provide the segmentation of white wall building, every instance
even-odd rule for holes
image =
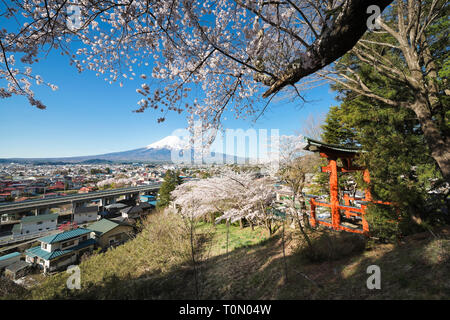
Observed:
[[[44,214],[46,215],[29,216],[23,217],[20,223],[15,225],[12,230],[14,236],[21,235],[36,233],[54,230],[56,229],[57,225],[58,214]]]

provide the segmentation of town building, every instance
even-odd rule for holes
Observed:
[[[82,224],[88,223],[93,221],[97,221],[98,213],[98,207],[96,206],[87,206],[85,207],[76,207],[74,210],[73,218],[73,222],[79,225]]]
[[[75,263],[84,253],[93,251],[95,243],[95,239],[92,239],[90,235],[92,231],[83,228],[76,229],[38,239],[40,245],[29,249],[25,251],[26,259],[27,262],[38,266],[44,270],[44,272],[51,272]]]
[[[1,256],[0,257],[0,273],[6,267],[16,262],[20,261],[21,255],[22,254],[18,252],[15,252]]]
[[[14,225],[12,232],[14,236],[21,235],[30,234],[48,231],[55,230],[57,225],[58,214],[43,214],[45,215],[27,216],[23,217],[19,223]]]
[[[121,213],[123,218],[130,219],[138,219],[142,218],[151,212],[155,207],[155,206],[149,203],[145,202],[142,202],[138,204],[139,205],[126,207],[120,210]]]
[[[142,209],[136,206],[129,206],[120,210],[121,214],[124,219],[134,219],[141,218],[143,211]]]
[[[26,275],[30,270],[32,266],[32,265],[24,261],[19,261],[7,266],[5,269],[4,273],[5,277],[6,277],[12,280],[16,280]]]
[[[96,239],[97,245],[104,249],[112,246],[116,246],[128,241],[134,232],[134,228],[130,225],[125,223],[120,222],[116,222],[106,219],[102,219],[90,225],[88,229],[92,231],[91,236],[92,238]]]

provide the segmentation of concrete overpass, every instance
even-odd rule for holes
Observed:
[[[107,204],[114,203],[116,198],[124,195],[129,198],[135,198],[140,194],[158,191],[160,187],[160,182],[148,185],[135,187],[115,189],[79,194],[56,197],[56,198],[27,200],[19,202],[0,204],[0,216],[4,214],[13,214],[34,211],[36,215],[39,214],[39,210],[43,209],[47,209],[58,206],[58,205],[71,204],[75,207],[84,203],[94,200],[99,200],[101,201],[100,205],[103,206]]]

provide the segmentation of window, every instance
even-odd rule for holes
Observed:
[[[74,244],[74,243],[73,239],[72,241],[69,241],[61,244],[61,248],[65,248]]]

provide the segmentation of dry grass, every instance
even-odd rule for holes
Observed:
[[[70,291],[64,288],[68,274],[62,273],[48,278],[39,286],[35,287],[26,293],[18,292],[19,298],[44,299],[63,299],[72,298],[97,299],[196,299],[195,274],[199,283],[198,294],[199,299],[448,299],[450,295],[450,284],[448,276],[450,269],[450,228],[435,232],[436,237],[428,233],[407,238],[400,244],[380,244],[364,241],[357,236],[323,230],[309,233],[318,255],[313,263],[305,252],[305,243],[296,230],[286,229],[286,261],[288,269],[287,279],[284,272],[284,264],[280,231],[269,239],[264,229],[239,228],[231,225],[229,232],[228,256],[226,252],[226,225],[214,226],[202,223],[198,226],[195,237],[197,246],[196,258],[198,263],[194,273],[190,255],[189,234],[184,223],[178,217],[158,214],[151,218],[137,237],[124,245],[92,257],[81,263],[82,289],[78,291]],[[368,290],[366,284],[368,266],[374,264],[381,267],[381,290]]]

